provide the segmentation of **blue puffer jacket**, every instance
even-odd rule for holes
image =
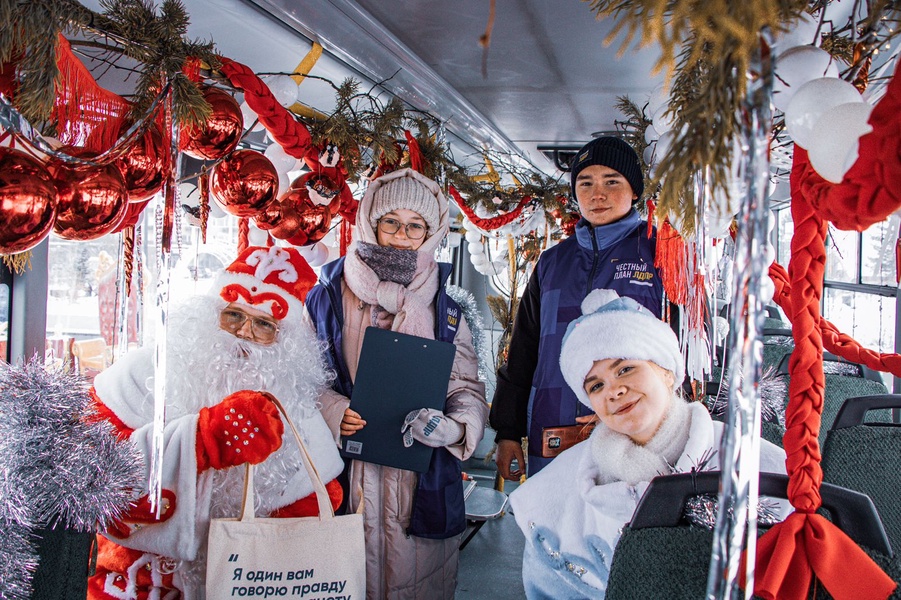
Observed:
[[[564,380],[559,365],[562,338],[569,323],[581,314],[581,302],[592,289],[613,289],[621,296],[631,297],[659,316],[663,313],[663,288],[654,264],[656,232],[647,238],[647,226],[634,209],[621,220],[608,225],[592,227],[583,219],[577,225],[575,235],[542,253],[523,296],[515,319],[507,363],[499,370],[496,390],[491,409],[490,424],[497,432],[497,439],[519,440],[527,436],[529,440],[528,475],[536,473],[552,459],[541,458],[542,428],[574,424],[577,416],[590,414],[590,410],[579,402]]]
[[[428,471],[419,475],[408,533],[417,537],[444,539],[460,534],[466,528],[461,462],[442,447],[434,451]],[[344,268],[344,258],[323,266],[318,285],[311,289],[305,300],[306,308],[316,329],[318,339],[327,343],[326,362],[337,374],[332,389],[347,397],[351,397],[353,386],[341,349],[342,345],[343,314],[341,304],[341,284]],[[463,314],[459,305],[446,294],[445,285],[452,268],[451,264],[439,263],[439,290],[435,302],[435,340],[453,342],[458,330],[457,321]]]

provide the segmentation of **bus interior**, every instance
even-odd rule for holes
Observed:
[[[898,52],[899,3],[855,0],[671,2],[586,0],[460,0],[440,3],[423,0],[34,0],[66,16],[53,31],[80,65],[47,73],[34,61],[22,82],[78,75],[113,97],[139,103],[152,115],[172,98],[145,83],[151,68],[207,84],[233,98],[243,120],[236,148],[265,155],[277,172],[279,197],[310,170],[250,105],[248,86],[262,84],[280,111],[313,133],[322,166],[344,161],[351,204],[361,199],[371,174],[411,159],[419,147],[450,200],[451,230],[437,257],[453,265],[450,283],[472,296],[481,373],[490,403],[519,299],[542,251],[572,234],[579,208],[569,188],[569,167],[578,149],[595,137],[614,136],[630,142],[642,159],[646,184],[639,212],[679,240],[686,254],[673,268],[681,335],[694,395],[723,420],[758,416],[774,405],[779,417],[765,418],[759,435],[782,446],[797,328],[816,318],[825,382],[819,445],[824,443],[846,397],[882,397],[873,421],[901,425],[901,407],[890,400],[901,393],[900,214],[892,203],[901,172],[881,163],[901,142],[889,102],[901,102],[901,88],[892,87]],[[14,225],[11,195],[0,191],[0,333],[0,355],[10,366],[34,360],[76,372],[89,381],[134,348],[153,343],[163,322],[160,294],[171,304],[206,292],[215,275],[232,261],[242,245],[296,245],[314,270],[342,255],[354,233],[346,213],[330,212],[317,233],[277,240],[255,222],[205,200],[207,177],[221,160],[173,149],[172,180],[130,208],[131,226],[94,234],[85,220],[67,235],[58,227],[36,236]],[[462,538],[457,599],[523,598],[522,539],[506,500],[518,483],[501,479],[494,464],[495,432],[486,424],[484,439],[463,467],[468,527]],[[4,42],[0,56],[0,145],[58,154],[87,141],[104,114],[86,92],[58,84],[54,116],[5,88],[18,59]],[[850,191],[821,220],[823,254],[808,264],[797,258],[811,242],[800,236],[799,194],[822,195],[816,211],[854,185]],[[229,71],[183,54],[175,72],[155,46],[164,35],[229,61]],[[42,25],[35,11],[12,7],[4,35]],[[140,33],[130,21],[139,6],[172,30]],[[815,308],[801,310],[790,288],[802,286],[808,268]],[[825,84],[801,103],[802,86],[815,79]],[[756,373],[745,382],[730,373],[733,367]],[[799,184],[801,168],[818,182]],[[166,20],[166,7],[187,17]]]

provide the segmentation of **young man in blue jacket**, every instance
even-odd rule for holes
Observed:
[[[532,476],[552,460],[553,451],[543,450],[543,429],[592,422],[593,416],[576,398],[563,379],[559,365],[562,338],[568,324],[580,315],[580,302],[592,289],[613,289],[621,296],[633,298],[659,317],[663,307],[663,288],[654,264],[656,231],[649,238],[647,223],[641,220],[635,208],[643,192],[643,175],[639,158],[629,144],[616,137],[599,137],[586,144],[574,157],[571,172],[571,185],[582,217],[576,227],[575,234],[542,254],[521,299],[515,320],[507,361],[498,371],[497,384],[490,415],[490,424],[497,433],[496,464],[501,475],[508,480],[519,480],[525,463],[520,439],[528,437],[528,472]]]

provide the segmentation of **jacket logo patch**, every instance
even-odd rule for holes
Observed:
[[[624,262],[615,265],[615,269],[614,280],[621,279],[630,279],[629,283],[639,285],[652,286],[651,281],[655,274],[649,270],[647,263],[629,262]]]
[[[448,327],[452,330],[456,331],[459,319],[459,310],[455,308],[449,307],[447,309],[447,321]]]

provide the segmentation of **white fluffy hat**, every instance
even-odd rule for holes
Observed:
[[[581,306],[583,315],[569,324],[563,339],[560,360],[561,371],[565,380],[580,401],[587,406],[591,405],[583,386],[585,377],[596,361],[612,358],[648,360],[673,373],[675,377],[674,388],[680,386],[685,375],[684,362],[676,336],[668,324],[662,321],[633,299],[619,296],[615,291],[607,289],[595,289],[585,297]]]

